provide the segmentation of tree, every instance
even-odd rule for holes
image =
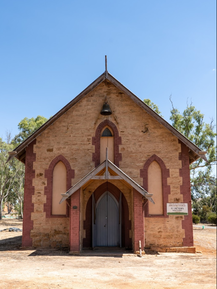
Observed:
[[[25,172],[25,168],[24,164],[17,160],[16,161],[16,169],[17,171],[16,176],[14,180],[13,186],[9,195],[7,198],[7,203],[10,203],[15,210],[17,211],[19,216],[21,216],[22,219],[23,217],[23,210],[24,192],[24,182]]]
[[[20,133],[14,137],[14,138],[11,142],[10,134],[7,135],[7,142],[4,142],[0,137],[0,220],[2,217],[2,210],[3,202],[9,202],[16,206],[19,210],[22,217],[23,206],[24,184],[24,173],[25,169],[24,165],[15,158],[13,158],[7,163],[8,156],[8,152],[11,151],[18,145],[22,142],[42,125],[48,120],[44,117],[38,116],[35,118],[30,118],[32,119],[24,118],[18,125]]]
[[[192,198],[194,210],[195,213],[201,211],[204,216],[208,205],[210,211],[210,208],[213,213],[216,209],[216,203],[217,199],[216,194],[216,180],[213,176],[213,166],[216,165],[216,152],[215,139],[217,134],[214,131],[214,125],[212,120],[210,124],[206,124],[204,121],[204,115],[192,105],[187,105],[187,108],[181,113],[174,107],[171,98],[170,99],[172,106],[170,119],[174,127],[202,150],[207,152],[206,156],[208,160],[207,162],[200,158],[197,161],[190,165],[191,187]],[[149,99],[145,99],[144,102],[159,114],[160,112],[157,105],[153,104]]]
[[[19,177],[20,174],[24,175],[24,168],[23,164],[19,164],[17,159],[12,159],[11,162],[7,163],[8,156],[8,152],[10,151],[14,148],[13,145],[2,141],[1,137],[0,140],[0,221],[2,218],[2,209],[3,203],[9,200],[13,192],[15,187],[14,186],[16,181],[21,179]]]
[[[171,100],[172,106],[171,115],[170,120],[172,121],[172,125],[202,150],[207,152],[207,156],[208,162],[206,162],[200,158],[189,168],[192,170],[199,168],[205,167],[210,169],[214,165],[216,164],[216,150],[215,143],[216,133],[214,132],[214,128],[213,121],[209,124],[204,123],[204,115],[192,105],[187,105],[187,107],[182,114],[174,107]]]
[[[214,176],[209,176],[209,181],[204,185],[205,181],[202,181],[203,186],[197,186],[193,185],[192,202],[193,213],[196,215],[200,216],[201,220],[205,221],[209,220],[209,215],[212,213],[216,213],[217,209],[217,193],[216,195],[217,187],[217,180]],[[201,173],[200,171],[199,174]]]
[[[18,129],[20,130],[20,133],[14,137],[13,142],[14,144],[18,145],[21,143],[34,132],[40,127],[47,121],[47,118],[46,118],[42,116],[38,116],[35,118],[30,118],[30,119],[26,117],[22,120],[20,122],[18,125]]]
[[[144,99],[145,104],[147,105],[157,113],[161,116],[162,116],[161,112],[159,110],[158,106],[152,102],[151,101],[150,99]]]
[[[215,178],[212,175],[212,170],[216,163],[216,149],[215,142],[216,134],[214,131],[214,125],[212,120],[210,124],[206,124],[204,121],[204,115],[192,105],[187,105],[187,107],[182,114],[174,107],[171,99],[170,99],[172,104],[171,115],[170,120],[172,121],[172,125],[202,150],[207,152],[206,154],[207,158],[207,162],[200,158],[192,164],[190,165],[191,177],[191,185],[192,199],[199,198],[207,198],[210,194],[212,189],[216,182]]]

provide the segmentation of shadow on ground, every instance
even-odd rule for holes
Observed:
[[[0,251],[16,250],[21,248],[22,242],[22,236],[15,236],[17,237],[8,238],[0,240]]]

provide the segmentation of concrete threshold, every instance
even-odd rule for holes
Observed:
[[[109,257],[119,257],[128,256],[132,256],[134,255],[132,251],[133,250],[125,250],[124,248],[114,247],[96,247],[94,248],[89,250],[84,249],[80,252],[80,256],[92,256]]]

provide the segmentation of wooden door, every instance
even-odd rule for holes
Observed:
[[[96,246],[104,246],[102,247],[111,246],[120,246],[120,237],[119,214],[119,206],[116,200],[111,193],[107,192],[106,191],[98,201],[96,207]]]

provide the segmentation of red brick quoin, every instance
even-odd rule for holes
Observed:
[[[71,179],[74,178],[74,171],[71,167],[68,161],[64,156],[60,155],[55,158],[54,158],[50,164],[48,169],[46,170],[45,171],[45,178],[47,178],[47,185],[45,188],[46,202],[44,205],[44,212],[46,212],[46,217],[49,218],[53,218],[53,217],[57,218],[68,217],[69,215],[69,210],[67,205],[66,204],[67,208],[66,215],[52,215],[52,200],[53,180],[53,171],[56,164],[60,161],[62,161],[64,164],[66,168],[67,172],[67,189],[68,191],[71,187]]]
[[[182,178],[182,184],[180,187],[180,191],[182,195],[183,193],[183,202],[188,204],[188,215],[184,216],[184,220],[182,222],[182,227],[185,231],[185,238],[183,238],[183,246],[193,246],[193,232],[192,219],[191,202],[191,198],[190,179],[189,158],[188,150],[189,150],[187,146],[185,145],[180,141],[181,145],[181,152],[179,156],[179,158],[182,162],[182,169],[180,169],[180,175]]]
[[[24,194],[24,198],[23,219],[23,227],[22,242],[22,246],[25,247],[32,246],[32,240],[30,236],[31,231],[33,228],[33,222],[31,219],[31,214],[34,210],[34,206],[32,202],[32,197],[34,194],[34,188],[32,184],[32,182],[35,177],[35,171],[33,168],[33,163],[36,159],[36,155],[33,151],[33,147],[36,143],[36,139],[26,148],[25,169],[25,177]]]
[[[119,153],[119,146],[121,143],[121,138],[119,135],[117,128],[114,123],[106,119],[98,125],[98,126],[95,133],[95,137],[92,138],[92,144],[95,145],[95,153],[93,153],[93,155],[92,159],[95,163],[95,167],[97,167],[100,163],[100,139],[102,130],[105,126],[109,126],[112,129],[114,137],[114,164],[119,167],[119,161],[123,160],[122,159],[122,155],[123,154]]]
[[[169,176],[169,169],[167,169],[162,159],[158,157],[158,156],[154,154],[145,162],[143,169],[140,170],[140,177],[143,178],[143,186],[148,192],[148,168],[150,164],[154,161],[156,161],[159,165],[161,167],[162,177],[162,183],[163,203],[163,215],[150,215],[149,212],[149,202],[146,202],[145,207],[145,217],[158,217],[156,218],[163,217],[168,217],[167,214],[167,208],[168,196],[170,193],[170,187],[171,186],[167,185],[167,179]]]

